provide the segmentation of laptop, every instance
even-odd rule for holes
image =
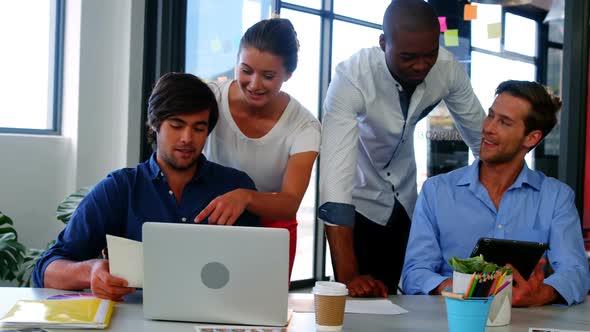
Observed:
[[[288,230],[271,228],[145,222],[143,226],[144,279],[143,288],[143,304],[144,316],[149,319],[229,324],[276,326],[286,326],[288,321],[288,257],[289,235]]]

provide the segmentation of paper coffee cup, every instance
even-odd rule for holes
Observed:
[[[506,275],[504,281],[508,281],[511,283],[495,296],[490,308],[489,315],[487,322],[487,326],[501,326],[510,324],[512,304],[512,275]],[[473,274],[469,274],[454,272],[453,275],[453,293],[467,293],[467,289]]]
[[[348,294],[348,290],[344,284],[336,282],[329,282],[317,281],[312,291],[314,295],[314,305],[316,321],[316,329],[324,331],[339,331],[342,329],[346,299]]]

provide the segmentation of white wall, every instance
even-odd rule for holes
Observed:
[[[112,170],[128,165],[135,166],[139,159],[139,137],[128,137],[129,128],[138,128],[131,133],[139,136],[141,107],[130,108],[129,106],[139,106],[141,95],[141,79],[143,52],[143,29],[136,29],[138,16],[142,18],[139,26],[143,27],[144,1],[120,0],[97,1],[93,0],[82,1],[80,52],[79,114],[78,125],[78,146],[76,159],[77,169],[77,186],[85,186],[94,184]],[[134,160],[128,160],[128,147],[137,154]],[[139,100],[131,100],[131,96]],[[131,36],[132,28],[135,35]],[[130,146],[129,139],[134,143]]]
[[[29,247],[43,247],[57,235],[62,226],[55,218],[55,210],[58,203],[79,187],[93,184],[101,180],[110,171],[123,167],[136,165],[139,160],[142,67],[143,63],[143,36],[145,0],[84,0],[66,2],[66,27],[64,69],[63,136],[0,135],[0,211],[12,218],[19,235],[19,240]]]

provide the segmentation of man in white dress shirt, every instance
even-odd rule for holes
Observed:
[[[404,258],[410,226],[409,216],[413,211],[417,196],[416,171],[413,136],[416,123],[430,112],[439,102],[444,100],[463,139],[477,156],[481,139],[481,129],[485,114],[473,91],[464,69],[449,51],[439,47],[439,22],[433,8],[422,0],[393,0],[386,11],[378,47],[361,50],[337,66],[325,100],[320,159],[320,199],[319,218],[325,222],[336,279],[341,282],[346,283],[352,296],[385,296],[396,293]]]

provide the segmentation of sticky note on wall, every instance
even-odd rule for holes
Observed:
[[[465,4],[464,9],[464,20],[467,21],[477,19],[477,6],[468,4]]]
[[[448,30],[446,19],[446,17],[438,17],[440,28],[440,32],[444,32]]]
[[[499,38],[502,36],[502,26],[500,22],[496,23],[488,24],[487,28],[488,32],[488,39]]]
[[[459,46],[459,44],[458,29],[449,29],[444,32],[444,38],[445,46],[448,47],[455,47]]]

